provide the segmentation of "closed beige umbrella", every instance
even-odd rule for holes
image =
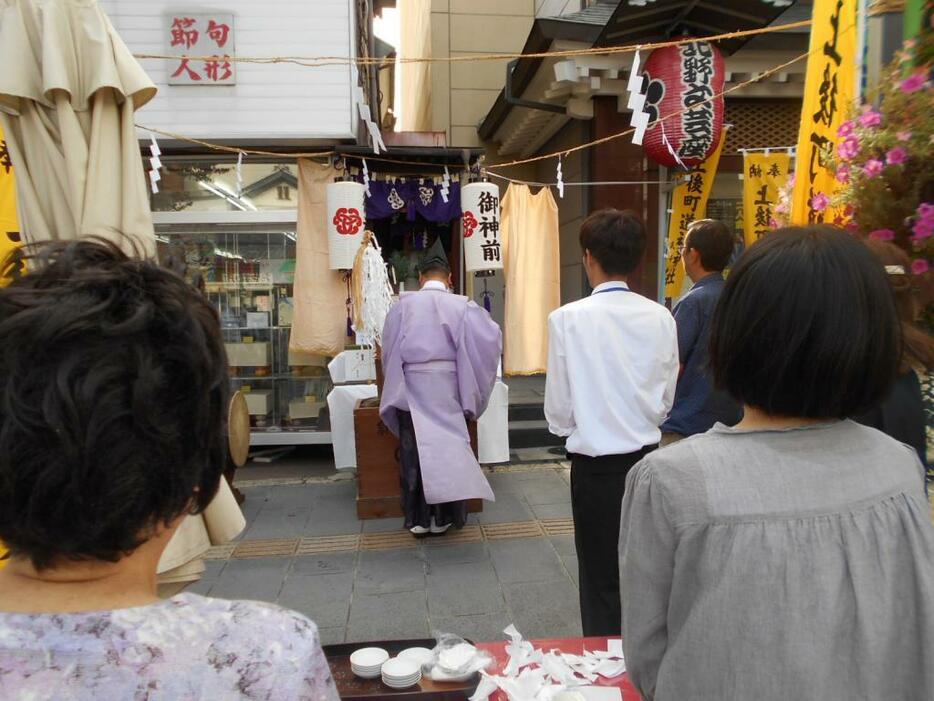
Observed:
[[[154,255],[155,242],[146,181],[134,125],[134,112],[155,96],[155,86],[128,50],[95,0],[0,0],[0,97],[0,124],[5,132],[15,169],[21,230],[25,241],[66,240],[94,234],[118,242],[129,252],[131,247],[121,235],[133,238],[140,253]]]

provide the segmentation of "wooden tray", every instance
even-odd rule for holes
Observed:
[[[422,647],[433,649],[436,645],[435,639],[404,640],[330,645],[323,648],[341,699],[366,699],[372,701],[383,699],[391,701],[464,701],[472,695],[479,682],[479,674],[474,674],[467,682],[436,682],[427,677],[423,678],[419,684],[404,690],[394,690],[382,683],[381,679],[362,679],[353,674],[349,658],[352,653],[364,647],[381,647],[393,656],[410,647]]]

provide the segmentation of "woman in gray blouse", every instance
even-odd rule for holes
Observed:
[[[896,375],[901,343],[894,302],[884,272],[866,249],[849,235],[828,227],[780,230],[750,248],[730,275],[715,316],[710,353],[714,381],[745,405],[745,417],[734,429],[721,426],[649,455],[628,476],[623,507],[620,545],[624,648],[631,677],[646,701],[775,701],[883,699],[929,701],[934,698],[934,536],[919,458],[913,450],[875,430],[847,420],[883,399]]]

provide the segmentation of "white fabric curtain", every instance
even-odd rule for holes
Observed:
[[[548,351],[547,319],[549,314],[560,306],[560,240],[558,207],[549,188],[543,188],[533,195],[528,185],[511,184],[501,202],[501,226],[504,250],[505,286],[504,372],[506,376],[540,374],[546,372]]]
[[[290,351],[322,356],[332,357],[343,351],[347,340],[347,312],[346,308],[347,288],[341,273],[330,269],[328,249],[326,187],[338,174],[334,168],[304,159],[299,159],[299,189],[296,266],[294,282],[294,314],[290,342]]]
[[[431,63],[401,63],[401,130],[406,131],[432,131],[431,106]],[[400,59],[431,58],[431,0],[399,0],[400,40]]]

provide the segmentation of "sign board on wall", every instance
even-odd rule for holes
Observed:
[[[171,27],[176,17],[197,19],[198,43],[189,49],[181,45],[174,47],[177,58],[142,61],[159,92],[135,118],[144,126],[212,142],[227,140],[243,145],[247,139],[273,147],[277,141],[355,139],[359,118],[354,101],[352,66],[338,62],[313,68],[290,63],[231,63],[233,75],[224,83],[205,76],[205,61],[190,60],[188,66],[203,79],[197,82],[184,71],[185,84],[170,84],[181,63],[181,56],[357,56],[356,0],[217,0],[216,4],[175,0],[97,0],[133,54],[166,55],[173,38]],[[220,47],[208,28],[211,19],[224,25],[232,14],[235,27],[231,26],[227,44]],[[218,80],[226,74],[223,63],[218,63]],[[148,142],[150,133],[140,130],[139,136]]]
[[[198,13],[174,12],[163,14],[168,55],[179,57],[177,63],[173,60],[168,79],[168,85],[192,85],[203,86],[236,84],[236,64],[228,59],[234,54],[234,15],[229,13]]]

